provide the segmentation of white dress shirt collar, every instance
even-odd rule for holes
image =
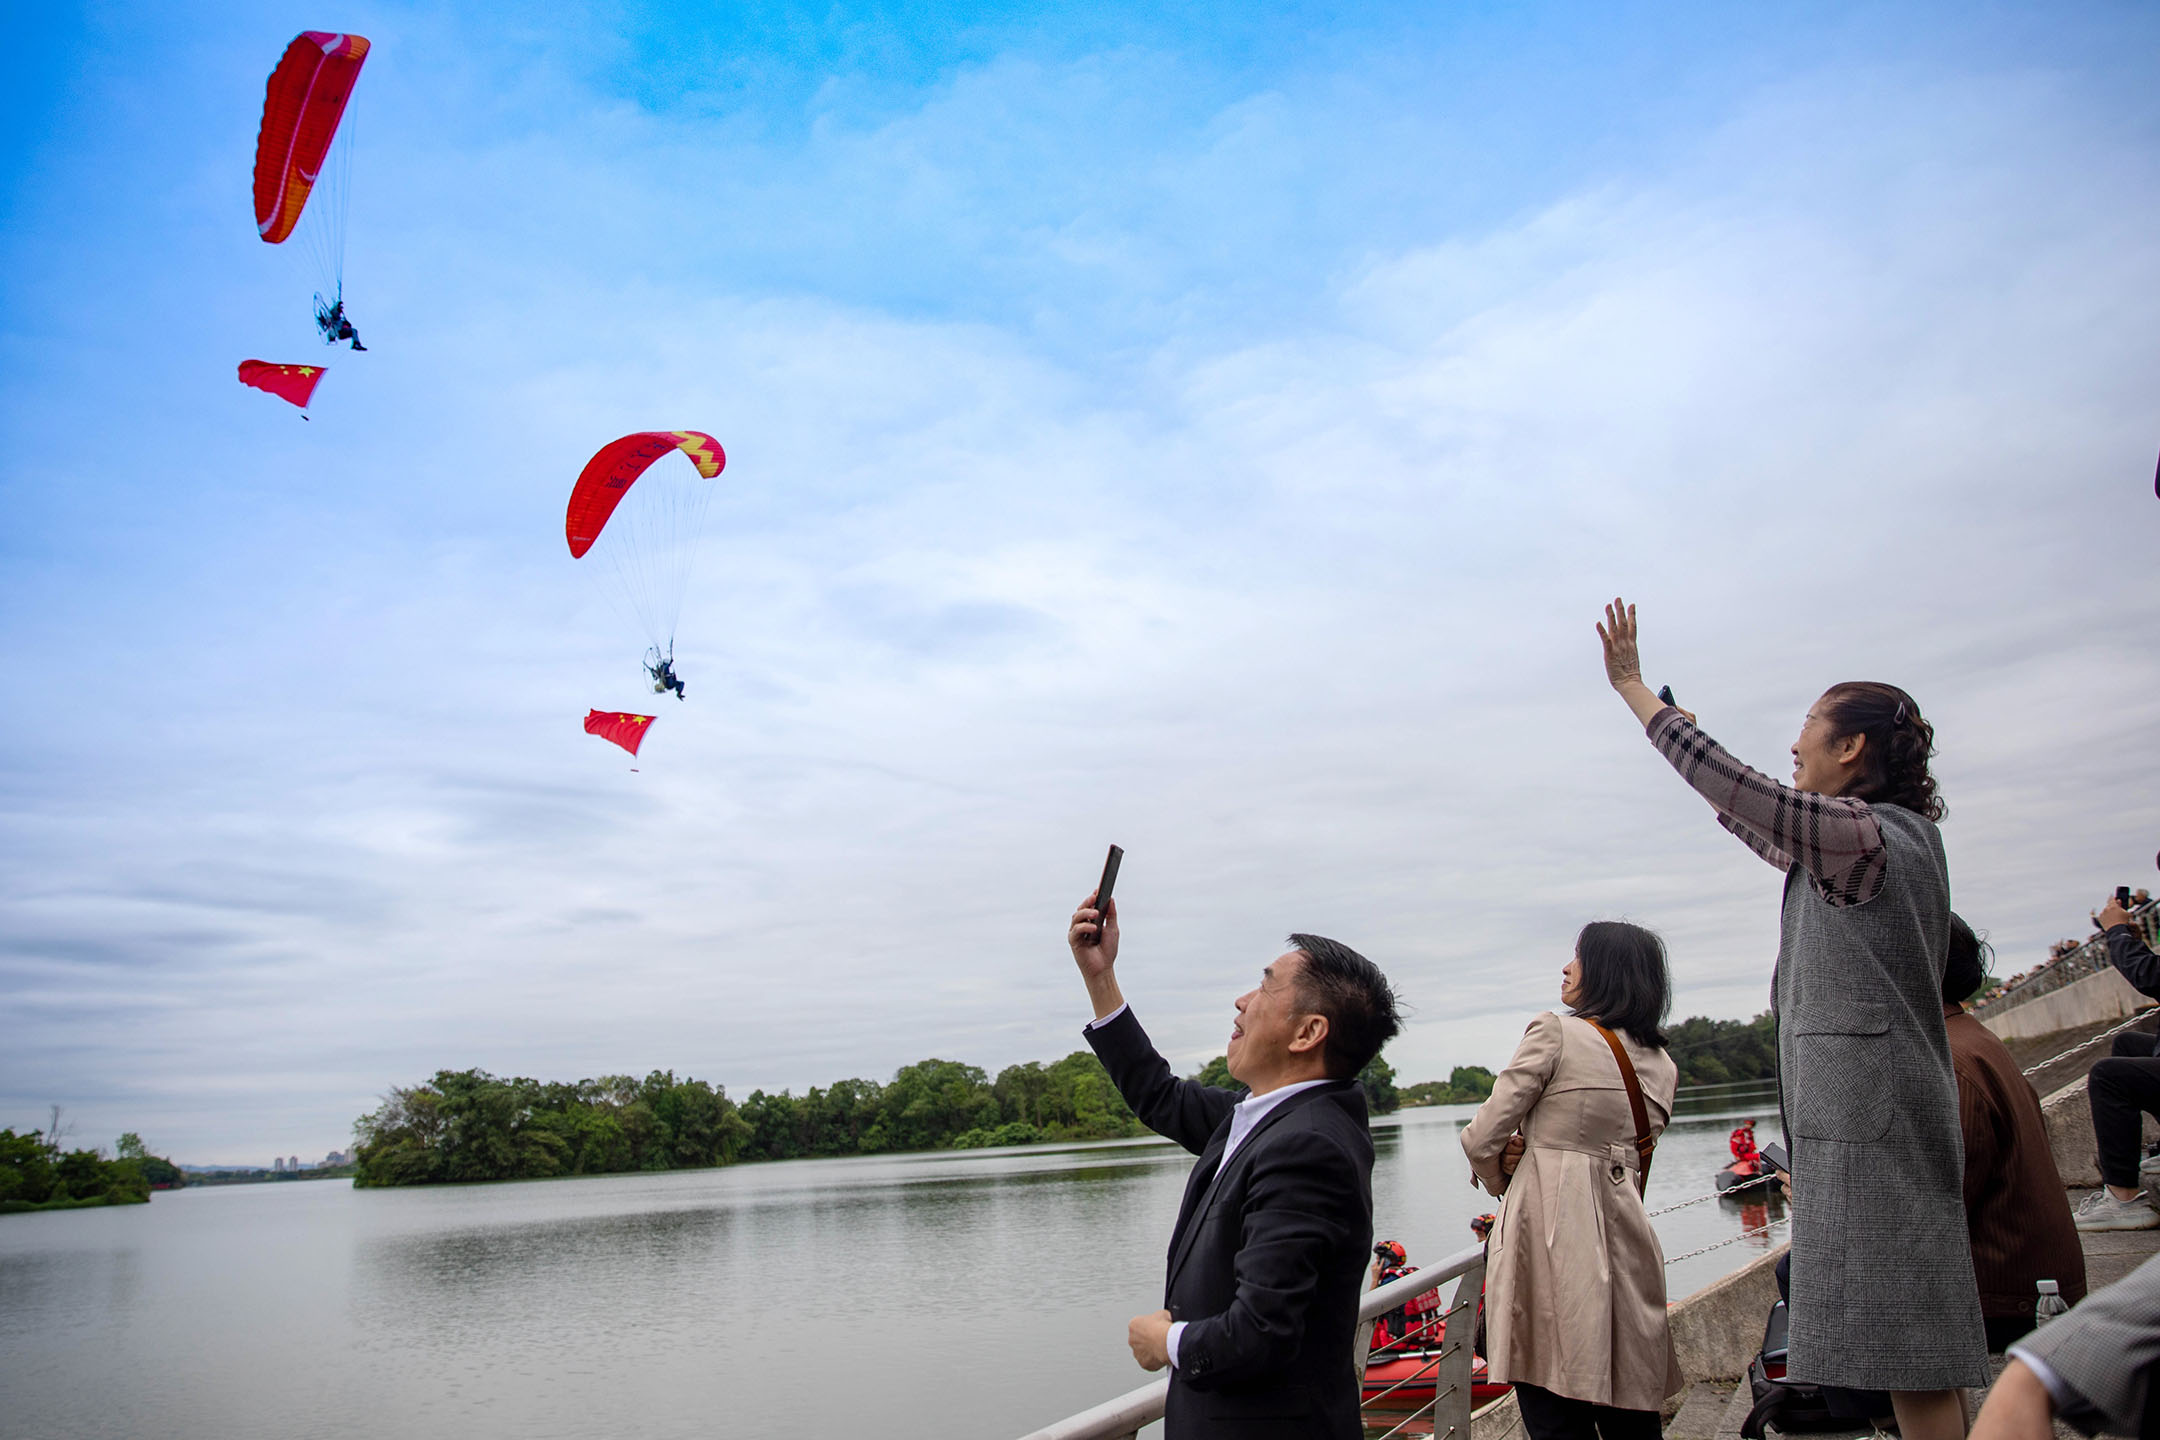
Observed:
[[[1251,1096],[1238,1103],[1232,1114],[1230,1131],[1218,1169],[1218,1174],[1253,1129],[1277,1106],[1295,1094],[1329,1083],[1326,1078],[1286,1085],[1261,1095]]]

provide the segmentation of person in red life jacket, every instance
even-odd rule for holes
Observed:
[[[1729,1144],[1733,1157],[1731,1168],[1736,1175],[1748,1176],[1758,1173],[1760,1166],[1760,1155],[1755,1142],[1755,1121],[1751,1119],[1730,1133]]]
[[[1375,1266],[1374,1287],[1384,1285],[1414,1272],[1416,1268],[1408,1265],[1406,1250],[1399,1242],[1389,1240],[1376,1243],[1374,1247]],[[1370,1348],[1374,1351],[1383,1350],[1407,1338],[1411,1327],[1409,1311],[1411,1305],[1407,1304],[1386,1312],[1376,1323]]]

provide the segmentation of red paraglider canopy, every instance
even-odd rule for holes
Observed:
[[[595,709],[589,711],[584,723],[585,732],[611,741],[635,756],[655,717],[625,712],[602,712]]]
[[[238,367],[238,377],[241,383],[264,391],[305,410],[324,372],[324,367],[301,364],[284,364],[251,359],[241,362]]]
[[[293,39],[269,79],[255,162],[253,185],[255,212],[261,238],[272,245],[286,240],[297,224],[329,149],[369,47],[367,39],[354,35],[309,31]]]
[[[592,546],[632,484],[659,458],[678,448],[690,458],[703,478],[715,478],[725,466],[725,455],[718,441],[703,432],[638,432],[613,441],[595,454],[583,469],[570,496],[566,516],[566,536],[572,558],[582,558]]]

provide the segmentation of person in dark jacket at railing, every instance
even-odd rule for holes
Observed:
[[[2076,1212],[2076,1226],[2081,1231],[2141,1230],[2160,1227],[2160,1215],[2150,1191],[2160,1187],[2160,1156],[2141,1160],[2143,1115],[2160,1111],[2160,1036],[2134,1031],[2114,1037],[2110,1057],[2096,1062],[2087,1076],[2088,1097],[2103,1184]],[[2112,895],[2094,918],[2104,934],[2109,960],[2126,981],[2145,994],[2160,1000],[2160,958],[2139,934],[2132,913]]]
[[[1367,1263],[1372,1251],[1371,1143],[1365,1094],[1355,1078],[1400,1027],[1396,997],[1379,968],[1344,945],[1313,935],[1291,935],[1289,950],[1263,969],[1261,985],[1237,1000],[1226,1064],[1247,1094],[1177,1078],[1127,1007],[1114,972],[1121,937],[1115,900],[1098,913],[1092,893],[1070,919],[1067,939],[1095,1010],[1085,1035],[1133,1112],[1152,1129],[1200,1156],[1186,1187],[1169,1248],[1164,1308],[1131,1320],[1127,1343],[1143,1369],[1172,1368],[1164,1414],[1165,1440],[1314,1437],[1361,1440],[1360,1385],[1353,1352]]]

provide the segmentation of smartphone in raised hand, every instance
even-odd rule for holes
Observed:
[[[1789,1157],[1783,1143],[1773,1142],[1762,1148],[1761,1153],[1765,1161],[1776,1170],[1787,1174],[1791,1174]]]
[[[1106,860],[1095,896],[1093,908],[1097,909],[1101,916],[1095,935],[1086,943],[1093,945],[1100,943],[1104,926],[1107,922],[1108,910],[1124,852],[1119,845],[1110,844]]]

